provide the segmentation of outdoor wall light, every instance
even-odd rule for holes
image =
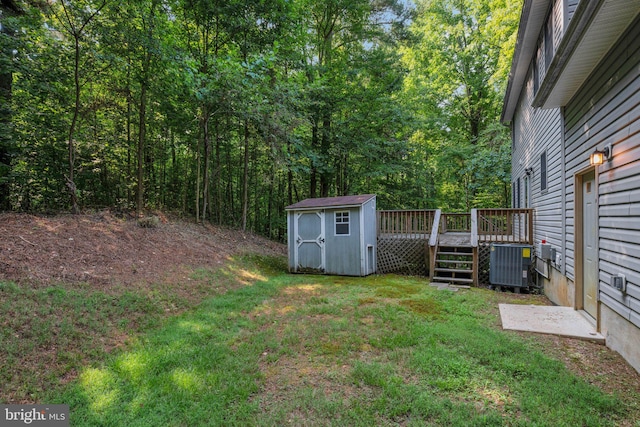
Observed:
[[[612,158],[612,144],[607,144],[602,151],[601,151],[596,148],[594,152],[590,155],[590,164],[596,166],[603,164],[605,160],[610,161]]]
[[[533,173],[533,168],[531,167],[529,167],[525,169],[525,173],[528,177],[529,176]]]

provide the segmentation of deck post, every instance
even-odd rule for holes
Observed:
[[[470,241],[472,248],[473,255],[472,276],[473,282],[473,286],[478,286],[479,281],[478,277],[479,263],[478,233],[478,214],[477,209],[472,209],[470,215],[471,226],[470,227]]]
[[[472,272],[473,286],[476,287],[479,285],[479,250],[478,246],[474,246],[472,252],[473,250],[473,267]]]
[[[436,257],[436,253],[438,241],[438,236],[440,228],[441,210],[437,209],[435,213],[430,236],[428,244],[429,244],[429,280],[432,281],[434,276],[435,265]]]

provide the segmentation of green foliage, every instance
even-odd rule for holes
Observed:
[[[3,98],[0,120],[11,124],[0,128],[0,208],[28,211],[58,211],[70,208],[64,177],[73,171],[80,207],[116,206],[130,210],[141,201],[147,209],[170,209],[222,224],[245,227],[280,240],[286,232],[285,206],[306,197],[376,192],[381,208],[439,208],[464,211],[470,208],[508,205],[508,133],[496,122],[514,40],[519,7],[505,1],[422,1],[414,8],[399,0],[212,1],[193,0],[108,2],[56,2],[42,9],[34,2],[22,2],[23,14],[3,17],[4,27],[24,30],[0,33],[3,52],[12,51],[0,59],[12,82],[11,92]],[[76,51],[79,55],[77,88],[74,67]]]
[[[516,2],[477,0],[458,0],[436,1],[419,1],[417,18],[411,29],[414,37],[404,50],[403,61],[411,71],[405,83],[405,97],[413,104],[423,127],[416,137],[417,149],[422,154],[419,159],[427,170],[434,170],[438,179],[433,181],[432,203],[441,208],[456,211],[466,211],[475,207],[509,206],[509,132],[499,124],[502,97],[509,70],[508,66],[512,53],[520,5]]]

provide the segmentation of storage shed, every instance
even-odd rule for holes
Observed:
[[[287,207],[289,271],[299,273],[319,273],[352,276],[365,276],[376,272],[376,241],[377,235],[376,212],[376,195],[361,195],[307,199]]]

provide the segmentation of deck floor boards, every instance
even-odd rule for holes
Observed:
[[[439,234],[438,244],[441,246],[471,246],[471,237],[470,233],[458,232],[447,232]]]

